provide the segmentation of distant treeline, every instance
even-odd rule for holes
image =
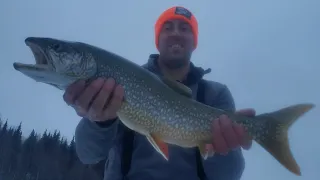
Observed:
[[[59,131],[49,132],[46,131],[40,135],[33,130],[28,137],[24,138],[22,137],[21,124],[17,127],[10,127],[7,122],[0,118],[0,180],[102,180],[103,178],[101,173],[103,166],[99,167],[98,171],[96,171],[91,167],[82,164],[77,157],[75,150],[75,143],[73,138],[70,143],[64,138],[62,138]]]

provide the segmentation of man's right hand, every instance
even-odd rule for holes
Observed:
[[[69,86],[66,90],[63,96],[64,101],[69,105],[73,107],[79,116],[90,119],[92,121],[100,122],[113,119],[117,117],[116,113],[120,107],[123,99],[124,93],[122,86],[116,84],[114,79],[110,78],[106,80],[101,78],[99,78],[91,82],[86,88],[84,81],[79,81]]]

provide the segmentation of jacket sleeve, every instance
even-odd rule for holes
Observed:
[[[108,124],[101,125],[84,118],[83,117],[78,124],[75,131],[75,137],[76,151],[77,155],[82,163],[87,164],[96,164],[103,160],[107,159],[108,154],[111,147],[113,146],[117,133],[119,133],[118,128],[119,124],[119,120],[116,119],[108,122]]]
[[[204,164],[204,169],[207,176],[209,180],[240,180],[245,167],[245,163],[241,148],[237,149],[229,152],[226,156],[218,154],[211,158],[210,158],[203,162]],[[220,89],[217,95],[214,99],[214,107],[222,109],[227,110],[235,111],[235,105],[234,100],[230,91],[226,85],[221,85]]]

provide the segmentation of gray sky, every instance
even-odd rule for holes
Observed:
[[[151,1],[144,0],[136,1],[103,1],[96,1],[92,3],[77,0],[61,1],[0,1],[0,52],[1,61],[0,66],[0,112],[4,118],[8,118],[11,125],[16,125],[22,120],[24,133],[29,133],[33,128],[38,132],[42,132],[46,129],[52,130],[59,129],[63,135],[69,138],[73,136],[75,127],[80,118],[63,101],[62,92],[48,85],[37,83],[14,70],[11,63],[18,61],[32,63],[33,59],[32,53],[24,43],[24,39],[28,36],[45,36],[71,40],[82,41],[96,45],[124,56],[139,64],[145,63],[150,53],[155,53],[153,26],[158,15],[165,9],[175,5],[182,5],[190,9],[195,15],[199,23],[199,45],[193,56],[193,63],[212,68],[213,72],[204,78],[227,84],[233,94],[238,109],[249,107],[255,107],[258,113],[267,112],[297,103],[308,102],[316,103],[317,107],[299,120],[290,130],[290,142],[292,150],[302,170],[302,177],[296,177],[284,168],[262,148],[255,143],[252,150],[245,152],[246,168],[242,179],[249,180],[268,180],[272,179],[291,180],[314,180],[318,179],[320,159],[320,147],[319,138],[320,114],[320,50],[320,0],[310,0],[226,1],[202,1],[198,3],[191,1],[176,0]]]

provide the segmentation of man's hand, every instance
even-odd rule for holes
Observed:
[[[117,117],[116,113],[121,105],[124,94],[124,90],[120,85],[116,85],[114,79],[110,78],[106,80],[99,78],[92,82],[89,86],[85,87],[84,81],[79,81],[69,86],[65,92],[63,96],[64,101],[69,105],[73,107],[79,116],[87,118],[93,121],[99,122],[113,119]]]
[[[232,121],[225,115],[223,115],[213,121],[213,143],[208,145],[207,144],[207,149],[212,149],[216,153],[226,154],[231,150],[240,147],[247,150],[251,148],[252,142],[252,141],[248,136],[245,131],[243,127],[237,124],[232,123]],[[248,116],[255,116],[255,110],[253,109],[244,109],[236,112],[236,113]]]

